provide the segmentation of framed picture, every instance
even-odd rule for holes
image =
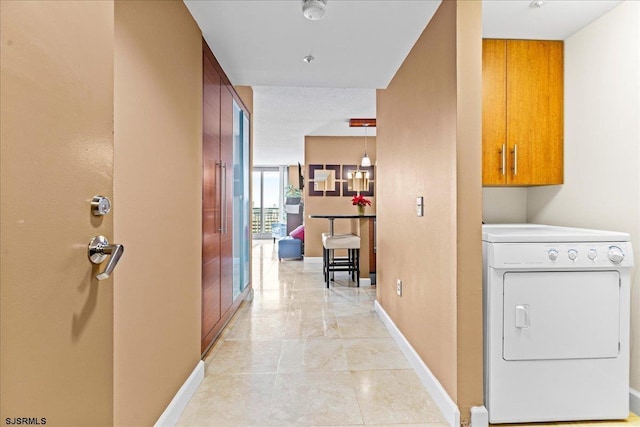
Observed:
[[[341,170],[340,165],[321,165],[315,164],[313,165],[309,165],[309,181],[311,185],[309,185],[309,196],[340,196],[341,190],[339,181],[341,174]]]
[[[342,172],[343,179],[342,184],[342,195],[346,197],[353,197],[359,193],[364,196],[370,197],[374,197],[374,183],[372,182],[374,174],[374,166],[367,167],[363,167],[356,165],[342,165]],[[361,177],[358,177],[358,172],[360,172]]]
[[[311,164],[309,167],[309,171],[308,178],[309,182],[308,189],[308,196],[324,196],[324,190],[316,190],[315,179],[316,171],[324,169],[323,165]]]

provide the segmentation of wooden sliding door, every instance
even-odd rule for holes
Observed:
[[[244,145],[248,151],[248,144],[241,144],[249,135],[248,112],[207,45],[203,40],[203,211],[202,312],[201,352],[205,353],[238,307],[244,294],[250,290],[246,278],[237,273],[248,269],[248,250],[243,252],[242,239],[234,238],[234,228],[236,233],[249,228],[248,216],[243,214],[249,207],[249,187],[240,184],[249,180],[242,175],[250,169],[248,152],[243,151]],[[237,256],[245,252],[247,256]]]

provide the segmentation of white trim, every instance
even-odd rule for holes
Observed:
[[[383,321],[390,333],[418,376],[423,385],[427,390],[451,427],[460,427],[460,412],[458,407],[437,379],[403,335],[376,299],[374,303],[375,310]]]
[[[488,412],[485,406],[480,406],[478,407],[471,407],[470,412],[471,414],[470,419],[471,423],[471,427],[489,427],[488,416]]]
[[[178,421],[186,406],[204,378],[205,370],[205,363],[201,360],[187,379],[178,391],[163,413],[153,427],[173,427]]]
[[[640,391],[630,388],[629,396],[630,402],[630,411],[637,415],[640,415]]]
[[[371,286],[371,279],[369,278],[361,278],[360,277],[359,282],[360,287],[367,286]]]

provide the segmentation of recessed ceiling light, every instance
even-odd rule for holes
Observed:
[[[545,3],[545,1],[543,0],[533,0],[532,2],[531,0],[530,7],[533,8],[541,8]]]
[[[307,19],[312,20],[319,20],[325,15],[326,11],[326,6],[327,0],[303,0],[302,9],[304,15]]]
[[[310,63],[316,59],[311,55],[308,55],[303,58],[303,62]]]

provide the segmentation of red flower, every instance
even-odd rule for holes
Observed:
[[[371,201],[365,198],[361,195],[358,195],[353,197],[352,202],[353,205],[362,206],[371,206]]]

